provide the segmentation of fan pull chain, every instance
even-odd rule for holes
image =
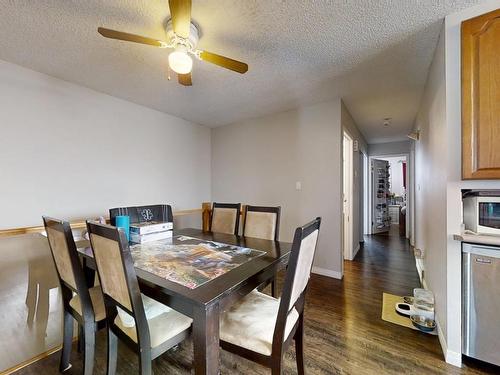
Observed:
[[[167,63],[167,78],[169,82],[171,79],[171,70],[169,65]]]

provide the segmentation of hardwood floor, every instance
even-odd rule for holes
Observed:
[[[342,281],[314,274],[310,282],[305,313],[305,351],[306,369],[308,374],[463,374],[500,373],[500,368],[468,360],[461,370],[445,363],[437,337],[392,324],[381,320],[382,292],[404,295],[412,293],[412,289],[419,286],[414,260],[406,240],[396,236],[377,235],[368,237],[354,261],[345,263],[345,276]],[[192,370],[192,344],[189,340],[155,360],[153,366],[154,373],[189,374]],[[269,370],[223,351],[221,355],[221,374],[268,374]],[[57,373],[59,357],[58,352],[19,371],[18,374],[42,375]],[[121,345],[119,355],[118,374],[138,374],[137,356]],[[100,333],[97,340],[97,360],[95,374],[104,374],[106,363],[106,336]],[[293,345],[285,355],[285,374],[296,374]],[[65,374],[80,374],[82,369],[81,355],[72,351],[72,368]]]

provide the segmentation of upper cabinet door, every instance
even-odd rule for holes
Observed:
[[[500,179],[500,9],[463,22],[461,28],[462,60],[462,179]]]

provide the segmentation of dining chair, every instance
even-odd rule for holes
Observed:
[[[125,207],[121,207],[113,208],[109,209],[110,221],[111,225],[115,225],[115,217],[121,215],[125,215],[130,217],[130,223],[136,223],[156,221],[157,222],[173,222],[173,215],[171,205],[161,204],[156,205],[136,206]]]
[[[278,241],[279,237],[280,220],[281,210],[281,206],[274,207],[256,206],[246,205],[244,211],[243,235],[246,237],[252,237]]]
[[[304,332],[304,302],[319,233],[321,219],[319,217],[305,225],[296,229],[282,295],[280,300],[254,290],[223,313],[220,322],[220,344],[223,349],[270,368],[273,375],[282,374],[282,365],[283,355],[293,340],[295,344],[298,373],[304,374],[303,336]]]
[[[241,208],[241,203],[234,204],[230,203],[218,203],[214,202],[212,209],[210,223],[210,231],[214,232],[238,235],[239,228],[239,224]]]
[[[109,225],[87,222],[87,227],[96,264],[97,271],[104,296],[108,330],[108,374],[116,374],[118,338],[139,355],[140,374],[147,375],[152,374],[152,360],[156,358],[185,339],[189,334],[192,323],[192,319],[156,301],[141,294],[133,262],[125,232],[121,229]]]
[[[246,205],[244,209],[243,235],[246,237],[260,238],[269,240],[278,241],[279,237],[281,207],[270,207]],[[271,282],[271,293],[273,297],[277,297],[277,284],[274,277],[272,279],[264,283],[260,288],[265,287]]]
[[[89,288],[79,258],[69,222],[43,216],[43,220],[53,258],[61,286],[64,313],[63,326],[63,345],[60,362],[60,371],[63,372],[71,367],[70,357],[73,339],[73,319],[75,319],[82,328],[79,332],[84,334],[80,339],[83,347],[84,359],[84,375],[89,375],[93,373],[95,346],[95,331],[105,327],[105,307],[102,293],[99,285]]]

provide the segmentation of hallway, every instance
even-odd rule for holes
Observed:
[[[420,286],[410,247],[405,239],[396,235],[366,236],[365,242],[354,261],[345,262],[345,275],[343,281],[317,275],[312,275],[306,305],[305,355],[308,374],[353,374],[357,375],[372,374],[468,374],[499,373],[499,369],[469,362],[461,370],[444,362],[438,338],[392,324],[381,320],[382,292],[404,295],[412,293],[413,288]],[[189,374],[191,370],[192,345],[190,339],[174,351],[170,352],[155,360],[153,368],[154,373]],[[268,370],[226,352],[221,352],[221,374],[269,374]],[[59,352],[22,370],[17,374],[46,375],[57,373],[59,356]],[[118,374],[135,374],[137,370],[137,357],[121,345],[119,356]],[[98,356],[95,373],[104,375],[106,359],[105,351],[106,339],[102,331],[98,336]],[[296,374],[294,351],[291,347],[285,355],[285,374]],[[73,351],[72,356],[73,367],[65,374],[81,374],[81,355]]]

